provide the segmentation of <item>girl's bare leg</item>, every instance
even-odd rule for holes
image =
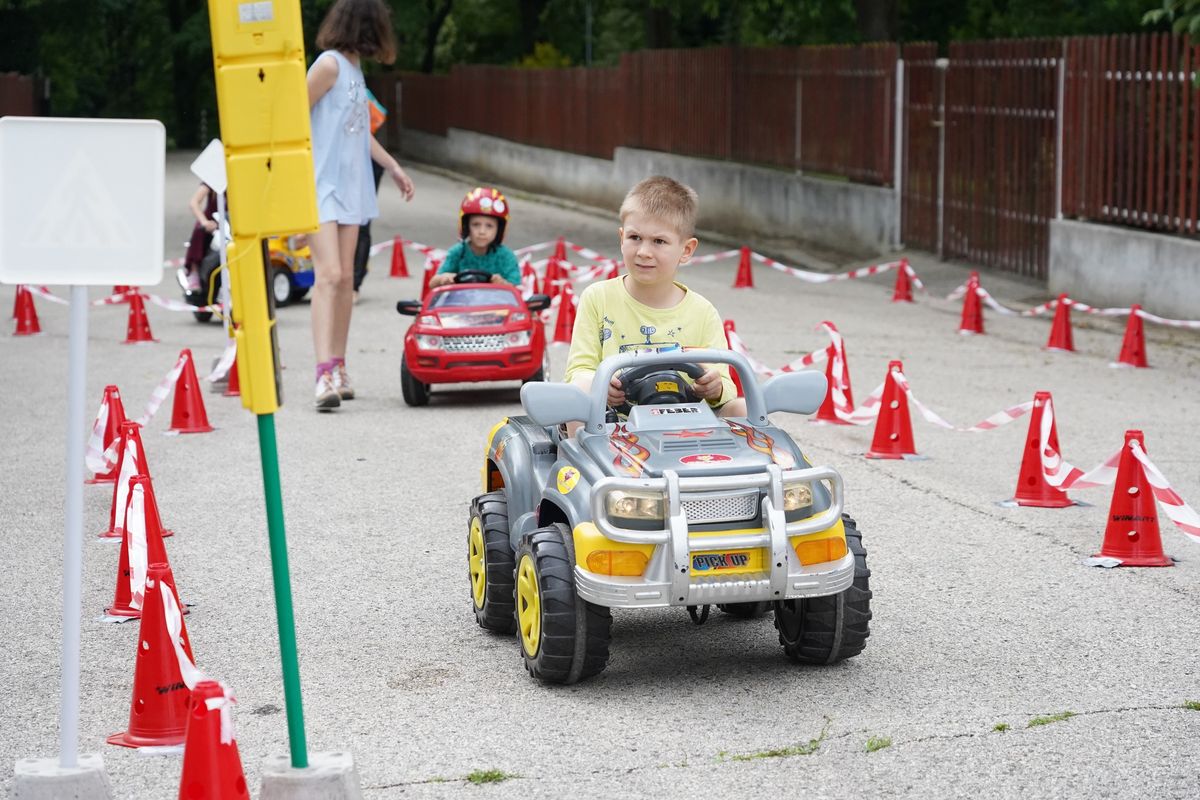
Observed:
[[[318,363],[324,363],[337,356],[344,356],[349,322],[349,310],[352,300],[353,244],[357,238],[357,226],[340,225],[334,221],[321,224],[317,232],[308,236],[313,258],[315,277],[310,304],[315,355]],[[343,241],[352,242],[347,256],[343,254]]]
[[[353,262],[359,234],[359,225],[339,225],[337,234],[340,269],[334,312],[331,343],[331,357],[344,359],[346,355],[349,329],[353,306]]]

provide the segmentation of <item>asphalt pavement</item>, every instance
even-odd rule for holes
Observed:
[[[1072,492],[1087,505],[1051,510],[1000,507],[1014,490],[1028,418],[988,433],[949,432],[913,418],[920,461],[867,461],[871,430],[780,419],[813,460],[843,472],[847,507],[864,533],[874,594],[871,638],[861,656],[833,667],[800,667],[786,660],[768,617],[745,622],[717,613],[700,628],[681,610],[615,612],[610,666],[595,679],[570,687],[540,686],[525,673],[515,640],[479,630],[471,614],[465,546],[469,502],[478,491],[485,435],[496,421],[519,410],[516,384],[438,391],[427,408],[408,408],[401,398],[398,372],[406,318],[396,314],[394,301],[419,294],[419,261],[410,255],[411,279],[389,279],[387,251],[374,259],[353,319],[348,367],[360,396],[331,415],[312,410],[312,350],[307,303],[278,310],[285,404],[276,416],[309,748],[353,753],[366,798],[436,797],[882,797],[1179,798],[1200,796],[1200,712],[1183,706],[1200,698],[1200,549],[1160,515],[1164,550],[1180,560],[1173,568],[1104,570],[1079,563],[1100,548],[1111,490]],[[684,268],[681,279],[714,302],[760,360],[777,367],[827,343],[815,324],[833,319],[844,334],[856,398],[882,382],[889,359],[901,358],[916,397],[954,424],[967,427],[1044,389],[1053,392],[1064,455],[1086,470],[1116,450],[1127,428],[1142,429],[1150,457],[1184,498],[1200,505],[1200,466],[1195,421],[1200,415],[1200,334],[1148,327],[1150,370],[1113,369],[1124,321],[1076,317],[1075,355],[1044,351],[1050,318],[1009,318],[987,312],[987,336],[957,336],[959,304],[945,299],[968,267],[910,253],[929,289],[912,304],[891,304],[891,277],[813,285],[759,266],[753,289],[731,290],[736,260]],[[143,434],[161,514],[177,535],[166,541],[198,666],[237,694],[237,739],[250,786],[257,791],[261,760],[288,750],[255,420],[235,399],[205,394],[213,434],[168,437],[170,400]],[[67,319],[65,309],[38,299],[43,336],[0,339],[0,519],[7,521],[0,602],[0,762],[7,792],[16,759],[57,754]],[[177,794],[180,756],[149,756],[103,743],[128,723],[138,625],[97,621],[113,595],[118,547],[94,538],[107,522],[112,488],[88,486],[85,495],[81,751],[102,753],[117,798],[170,798]],[[150,305],[155,344],[124,346],[125,308],[115,305],[90,312],[87,398],[92,415],[107,383],[119,384],[129,416],[136,416],[184,346],[205,366],[223,349],[222,328]],[[458,203],[471,183],[441,172],[412,169],[418,197],[405,205],[392,185],[382,187],[378,241],[397,234],[443,248],[455,241]],[[609,254],[617,253],[615,209],[596,212],[511,192],[510,246],[562,237]],[[181,255],[191,222],[185,205],[194,184],[185,152],[168,158],[167,258]],[[985,284],[1000,301],[1023,307],[1049,298],[1036,283],[984,273]],[[771,255],[805,266],[804,247],[772,241]],[[152,293],[179,297],[170,271]],[[561,377],[565,346],[552,351],[554,378]],[[488,770],[504,780],[475,786]],[[727,247],[705,240],[701,254]]]

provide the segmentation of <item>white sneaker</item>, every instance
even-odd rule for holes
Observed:
[[[340,397],[333,385],[332,373],[324,372],[317,378],[315,390],[315,408],[319,411],[328,411],[340,406]]]
[[[332,373],[332,386],[342,401],[355,399],[355,393],[348,376],[344,364],[338,364],[334,369]]]

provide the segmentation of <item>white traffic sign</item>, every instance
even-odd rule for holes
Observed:
[[[225,156],[222,140],[214,138],[209,144],[191,164],[190,169],[199,179],[219,194],[224,193],[227,187]]]
[[[0,117],[0,282],[59,285],[154,285],[162,280],[164,208],[165,129],[156,120],[66,119],[62,118]]]

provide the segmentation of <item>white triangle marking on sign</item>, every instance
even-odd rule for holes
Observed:
[[[70,163],[60,173],[56,184],[49,194],[44,207],[38,212],[24,243],[29,247],[88,248],[109,250],[126,248],[134,238],[115,200],[93,165],[80,153],[76,153]]]

